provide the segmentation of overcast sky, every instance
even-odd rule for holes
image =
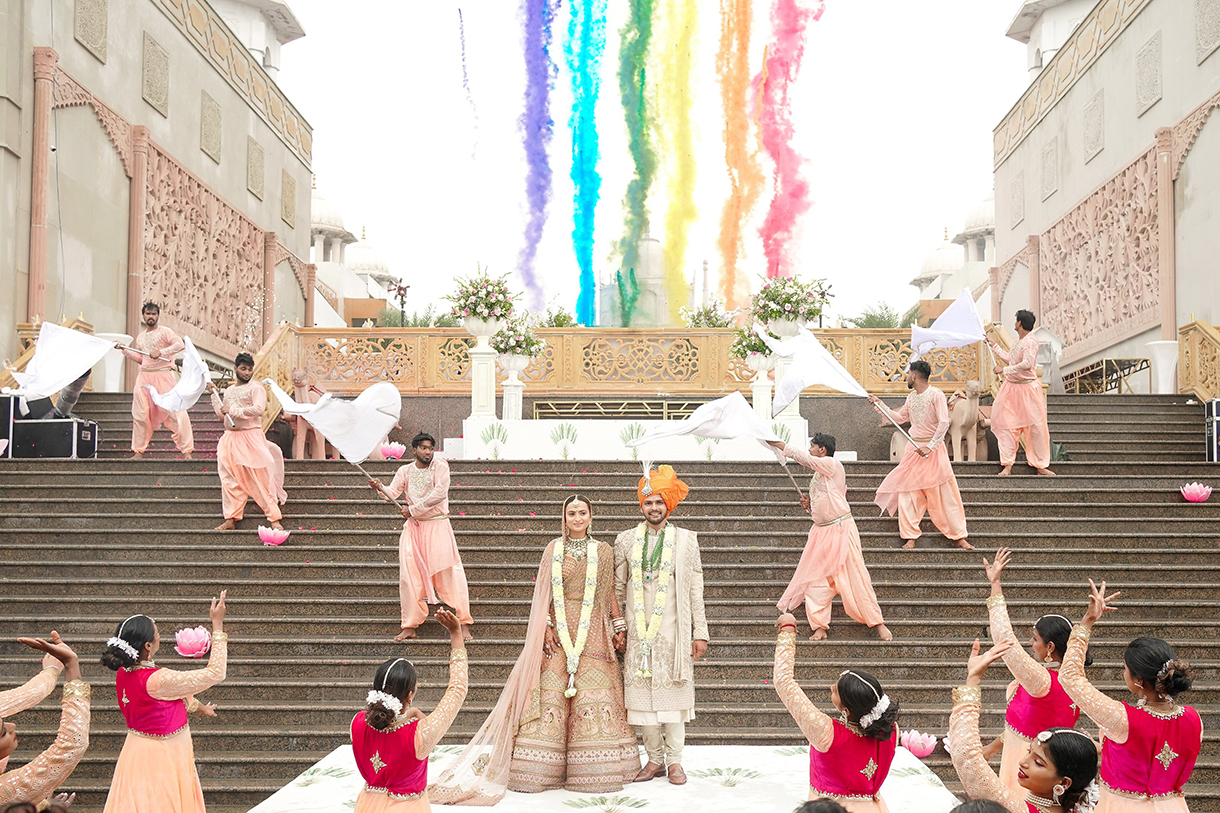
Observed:
[[[451,291],[453,277],[472,273],[478,262],[495,274],[514,273],[525,221],[524,162],[519,120],[525,84],[517,0],[472,0],[424,3],[419,0],[290,0],[307,36],[283,47],[279,84],[314,129],[314,168],[319,192],[341,208],[347,228],[359,237],[361,230],[411,287],[408,310],[419,308]],[[1003,36],[1020,3],[1015,0],[828,0],[825,14],[810,30],[808,49],[794,95],[795,147],[805,156],[814,199],[800,239],[800,275],[831,280],[834,313],[850,315],[881,299],[903,310],[915,301],[917,290],[908,285],[924,259],[992,189],[991,131],[1026,87],[1025,46]],[[718,2],[700,0],[694,111],[700,214],[691,231],[687,265],[692,271],[708,259],[713,277],[720,267],[715,238],[727,186],[714,59],[719,37]],[[611,270],[611,246],[621,235],[623,193],[632,172],[615,78],[619,35],[627,3],[611,0],[598,122],[602,141],[602,202],[598,209],[595,266],[600,274]],[[574,309],[578,273],[569,235],[572,229],[568,74],[562,69],[552,98],[554,195],[537,265],[549,300]],[[770,36],[770,0],[757,0],[753,48],[759,55]],[[746,269],[756,275],[765,269],[756,227],[747,232]],[[463,88],[458,8],[464,20],[471,104]],[[651,205],[657,235],[666,200],[654,193]],[[555,24],[557,58],[566,21],[566,4]]]

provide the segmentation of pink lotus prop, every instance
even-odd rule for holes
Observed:
[[[387,442],[380,445],[380,450],[384,458],[389,459],[400,459],[405,452],[405,445],[397,442]]]
[[[1210,496],[1212,492],[1212,488],[1197,482],[1193,482],[1186,485],[1182,486],[1180,490],[1183,497],[1188,501],[1194,503],[1201,503],[1206,501]]]
[[[924,758],[932,754],[935,750],[937,743],[937,737],[933,734],[925,734],[912,729],[901,733],[900,738],[900,744],[917,757]]]
[[[280,530],[260,525],[258,529],[259,538],[265,545],[272,546],[280,546],[288,537],[291,531],[285,530]]]
[[[182,629],[176,633],[176,651],[183,657],[195,659],[201,658],[211,650],[211,636],[208,630],[202,626]]]

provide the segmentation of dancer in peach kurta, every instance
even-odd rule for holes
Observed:
[[[123,348],[123,355],[141,367],[133,391],[132,413],[133,423],[131,447],[135,458],[143,457],[156,427],[163,426],[171,431],[175,445],[187,460],[193,452],[193,435],[189,417],[186,412],[169,413],[160,408],[153,402],[146,386],[151,386],[159,393],[169,392],[176,384],[173,357],[186,348],[181,338],[168,327],[159,326],[159,306],[153,302],[146,302],[142,310],[142,318],[146,329],[134,338],[132,345],[142,353]]]
[[[1048,467],[1050,460],[1050,444],[1045,396],[1036,372],[1039,341],[1031,334],[1036,318],[1029,310],[1019,310],[1016,315],[1017,342],[1008,352],[989,340],[993,355],[1004,364],[995,364],[994,372],[1004,378],[991,411],[991,428],[997,439],[1002,468],[999,475],[1009,475],[1015,461],[1018,445],[1023,435],[1027,461],[1040,475],[1049,476],[1054,474]]]
[[[428,616],[428,604],[447,603],[461,622],[466,639],[470,639],[471,618],[467,582],[449,517],[448,497],[450,474],[447,461],[434,457],[435,440],[429,435],[421,433],[412,439],[413,461],[399,468],[388,488],[376,479],[370,480],[370,486],[391,501],[406,493],[407,503],[401,510],[405,519],[399,549],[401,618],[402,632],[394,639],[399,641],[415,637],[416,629]]]
[[[898,515],[900,532],[904,549],[915,549],[915,541],[921,536],[920,524],[926,511],[937,529],[964,550],[973,550],[969,542],[963,503],[943,439],[951,423],[945,394],[929,384],[931,368],[924,360],[911,363],[908,375],[908,387],[913,390],[900,410],[891,410],[875,396],[869,396],[877,411],[899,424],[910,422],[910,434],[916,445],[907,443],[901,462],[883,481],[877,492],[875,502],[885,513]]]
[[[833,596],[841,594],[844,610],[851,618],[876,630],[882,640],[892,640],[892,634],[885,625],[862,553],[859,535],[846,495],[846,479],[843,465],[834,458],[835,438],[819,432],[813,438],[809,452],[775,441],[770,443],[789,458],[814,471],[808,495],[802,498],[802,506],[810,512],[813,522],[804,551],[793,578],[777,605],[781,613],[789,612],[803,601],[813,634],[810,640],[822,640],[827,637]]]
[[[214,385],[210,384],[212,405],[216,414],[224,417],[225,431],[217,446],[217,466],[222,488],[222,504],[225,520],[216,530],[232,530],[243,517],[247,499],[254,499],[275,529],[282,529],[279,506],[286,502],[287,495],[284,489],[284,464],[282,451],[266,439],[261,423],[266,407],[266,391],[261,383],[251,382],[254,364],[250,354],[242,353],[234,361],[237,383],[226,388],[223,401]]]

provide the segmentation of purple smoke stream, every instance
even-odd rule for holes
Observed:
[[[464,27],[464,20],[460,7],[458,11],[462,69],[462,81],[468,103],[472,112],[474,131],[474,142],[472,148],[472,161],[477,153],[479,134],[479,120],[477,110],[470,85],[467,60],[466,41]]]
[[[544,306],[544,293],[536,271],[537,251],[543,235],[552,191],[552,173],[548,151],[553,136],[554,124],[549,112],[549,99],[557,74],[557,67],[550,56],[552,22],[561,4],[561,0],[525,0],[523,14],[524,54],[527,80],[526,85],[524,110],[520,118],[526,162],[526,193],[528,212],[523,245],[518,260],[518,271],[525,287],[529,310],[540,311]]]

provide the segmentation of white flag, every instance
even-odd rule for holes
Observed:
[[[153,402],[162,409],[172,413],[187,410],[194,406],[205,391],[210,380],[210,373],[190,338],[184,335],[183,363],[179,380],[173,388],[164,394],[159,393],[150,385],[145,385]]]
[[[378,382],[365,389],[356,399],[350,401],[332,397],[331,393],[324,394],[317,403],[299,404],[271,379],[263,379],[280,402],[285,413],[302,417],[336,447],[344,458],[353,463],[362,463],[398,423],[402,405],[401,396],[396,387],[388,382]]]
[[[982,322],[975,308],[975,302],[968,287],[928,328],[911,325],[912,336],[911,343],[913,353],[910,359],[911,363],[934,349],[966,346],[986,339]]]
[[[689,435],[700,437],[720,439],[753,438],[764,444],[780,438],[757,415],[739,391],[735,391],[728,395],[701,405],[688,417],[681,421],[667,421],[646,431],[643,435],[626,443],[627,447],[635,447],[652,440],[671,437]]]
[[[37,340],[35,354],[28,363],[24,372],[11,373],[19,386],[14,390],[5,387],[5,392],[21,395],[28,399],[38,399],[53,395],[94,367],[114,347],[114,343],[92,335],[43,321]]]
[[[779,343],[756,325],[756,331],[774,354],[794,358],[788,370],[777,386],[772,408],[773,416],[777,415],[809,387],[819,385],[848,394],[867,397],[868,393],[807,328],[801,329],[796,336]]]

